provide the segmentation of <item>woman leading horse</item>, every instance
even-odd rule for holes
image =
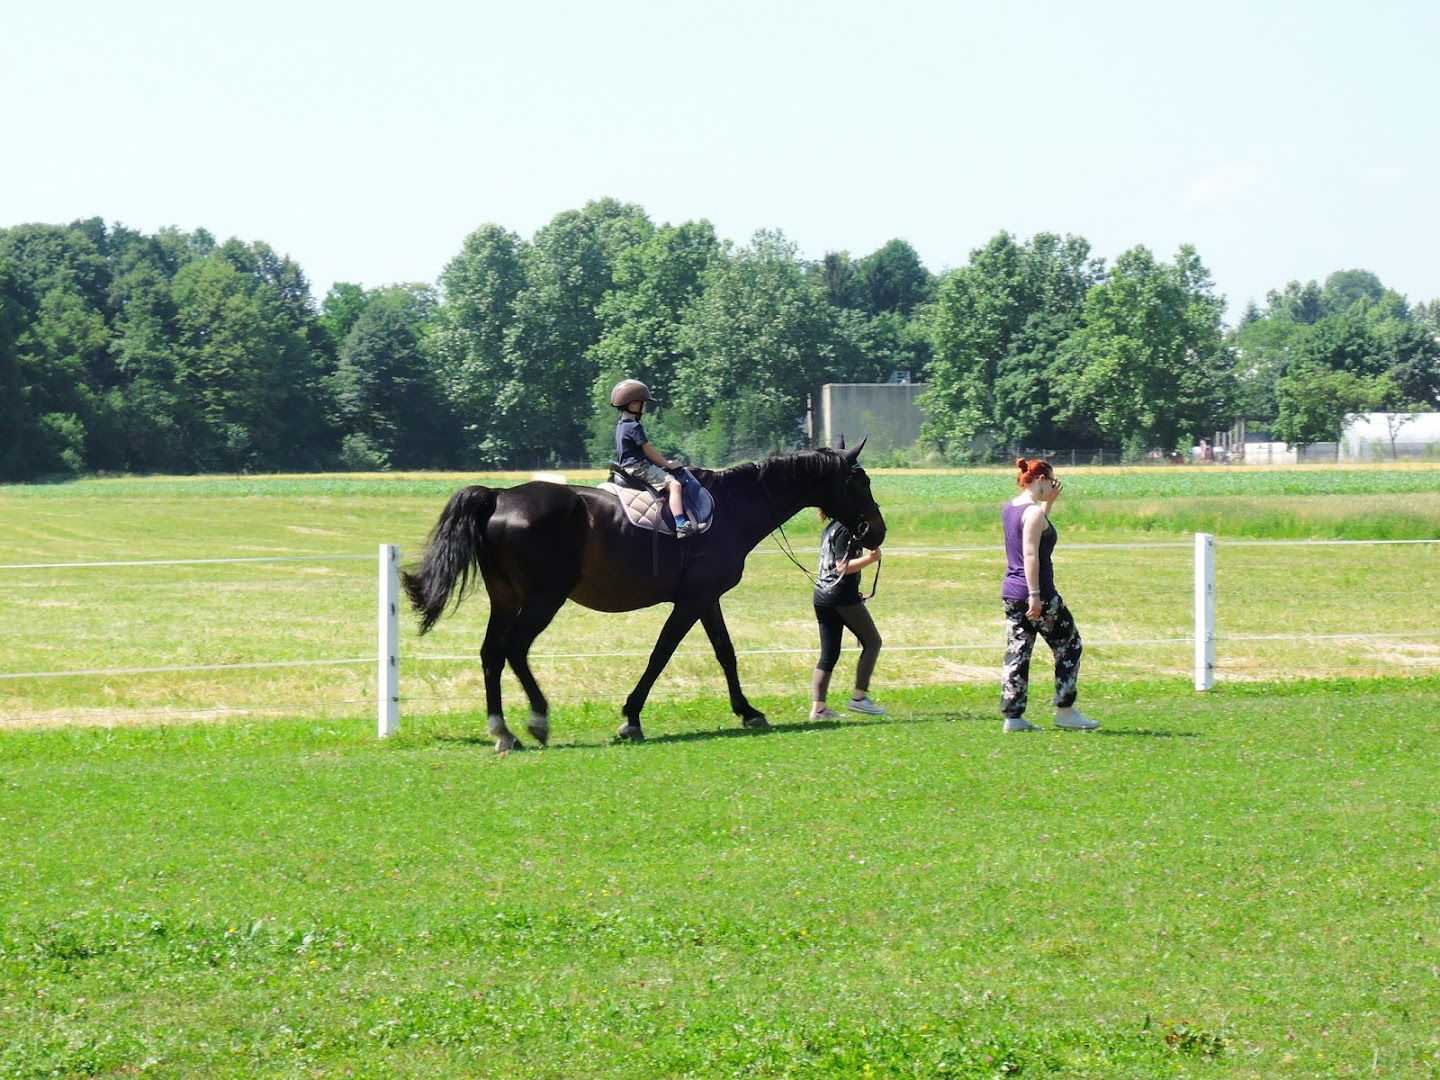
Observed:
[[[718,471],[692,470],[714,499],[715,517],[708,531],[684,541],[661,537],[658,560],[652,560],[652,535],[629,522],[617,497],[602,490],[533,482],[501,490],[476,485],[461,489],[449,501],[432,532],[418,566],[401,577],[424,634],[440,618],[453,598],[457,606],[478,573],[490,599],[490,617],[481,649],[489,729],[498,753],[521,747],[504,722],[500,677],[507,661],[529,699],[529,733],[543,745],[549,737],[548,703],[527,663],[531,645],[568,599],[600,612],[630,611],[668,601],[673,604],[644,672],[624,704],[620,739],[643,741],[640,716],[652,686],[695,621],[703,624],[726,679],[731,707],[745,727],[766,728],[766,718],[748,702],[740,686],[735,652],[721,611],[720,597],[740,581],[748,553],[767,535],[805,507],[819,507],[846,526],[866,548],[875,549],[884,541],[886,526],[858,460],[863,444],[847,451],[803,451]]]

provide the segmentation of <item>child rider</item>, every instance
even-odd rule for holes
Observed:
[[[641,477],[654,488],[665,492],[670,510],[675,522],[677,539],[686,539],[695,532],[685,513],[679,480],[667,471],[680,468],[682,463],[669,460],[658,453],[649,441],[640,422],[646,403],[654,401],[644,383],[634,379],[626,379],[617,384],[612,391],[610,403],[622,413],[616,427],[617,462],[630,472]]]

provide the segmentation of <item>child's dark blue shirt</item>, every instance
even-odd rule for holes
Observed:
[[[622,466],[638,463],[644,463],[649,461],[642,448],[649,441],[639,420],[631,416],[624,416],[618,421],[615,434],[617,461]]]

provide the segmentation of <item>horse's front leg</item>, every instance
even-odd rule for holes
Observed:
[[[622,711],[626,721],[618,730],[618,737],[623,740],[638,742],[644,739],[640,716],[650,691],[679,644],[700,616],[700,609],[694,605],[677,603],[663,626],[652,652],[646,670],[626,701]]]
[[[754,708],[743,693],[738,676],[738,664],[736,655],[718,599],[702,614],[702,622],[726,679],[732,711],[740,718],[743,727],[768,728],[768,722],[763,714]]]

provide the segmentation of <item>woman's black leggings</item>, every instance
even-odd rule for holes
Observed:
[[[860,643],[862,651],[857,665],[855,689],[866,692],[882,645],[882,639],[866,605],[862,603],[848,606],[814,606],[819,629],[820,655],[816,665],[818,690],[828,689],[829,676],[836,664],[841,652],[843,631],[848,628]],[[825,687],[818,687],[822,672]],[[824,700],[822,694],[815,700]]]

